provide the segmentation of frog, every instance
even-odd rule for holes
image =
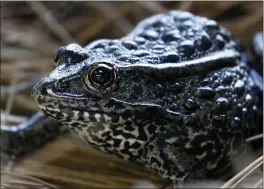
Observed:
[[[125,160],[144,165],[158,173],[161,177],[173,181],[173,187],[182,187],[187,181],[207,178],[211,175],[223,172],[232,166],[232,160],[248,152],[246,138],[262,132],[262,117],[263,113],[262,102],[262,76],[250,66],[248,56],[243,51],[239,43],[228,30],[211,19],[183,11],[173,10],[146,18],[139,23],[129,34],[119,39],[98,39],[83,47],[74,43],[60,48],[55,56],[56,67],[51,73],[36,84],[32,91],[32,96],[41,113],[37,114],[58,123],[58,127],[46,125],[45,133],[59,133],[62,128],[66,128],[90,146],[106,153],[115,155]]]

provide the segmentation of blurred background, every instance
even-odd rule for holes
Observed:
[[[254,33],[263,31],[263,2],[244,2],[238,1],[210,2],[174,1],[152,2],[148,1],[142,2],[99,2],[87,1],[57,2],[1,2],[1,123],[12,122],[16,124],[21,123],[38,110],[30,96],[30,90],[39,79],[54,69],[54,55],[59,47],[74,42],[84,46],[96,39],[110,38],[109,39],[119,38],[130,32],[137,23],[148,16],[170,10],[183,10],[214,19],[231,31],[234,37],[238,39],[245,48],[249,48]],[[40,149],[16,161],[11,171],[1,170],[1,188],[24,186],[25,188],[40,187],[52,188],[61,187],[93,188],[104,187],[118,188],[141,187],[160,187],[169,182],[162,179],[154,173],[137,165],[132,164],[83,146],[79,141],[69,136],[62,136],[48,143]],[[1,162],[7,162],[5,157],[1,157]],[[263,182],[253,179],[255,184]]]

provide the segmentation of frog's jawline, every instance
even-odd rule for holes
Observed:
[[[210,55],[198,59],[176,63],[153,64],[145,64],[147,63],[141,64],[118,65],[116,66],[120,69],[140,69],[149,72],[157,73],[162,72],[170,73],[169,76],[173,75],[173,77],[179,77],[191,75],[201,73],[199,72],[203,72],[210,71],[220,69],[226,67],[231,67],[237,65],[237,59],[239,56],[238,52],[234,50],[228,49],[230,50],[226,50],[219,52],[213,53]]]

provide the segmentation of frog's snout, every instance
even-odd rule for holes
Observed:
[[[31,94],[34,99],[35,99],[39,96],[41,95],[42,96],[46,96],[48,95],[48,91],[52,88],[52,84],[53,85],[55,81],[53,80],[49,77],[46,77],[44,78],[37,83],[33,88]]]

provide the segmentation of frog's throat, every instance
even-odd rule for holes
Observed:
[[[228,49],[226,50],[220,51],[213,53],[210,54],[200,58],[188,61],[184,61],[179,63],[175,63],[153,64],[148,64],[146,63],[142,64],[140,63],[131,65],[117,65],[118,69],[135,69],[140,70],[154,74],[164,75],[170,77],[170,76],[177,77],[185,77],[189,75],[193,75],[201,73],[208,72],[227,67],[232,67],[238,65],[239,61],[239,54],[236,50],[232,49]]]

